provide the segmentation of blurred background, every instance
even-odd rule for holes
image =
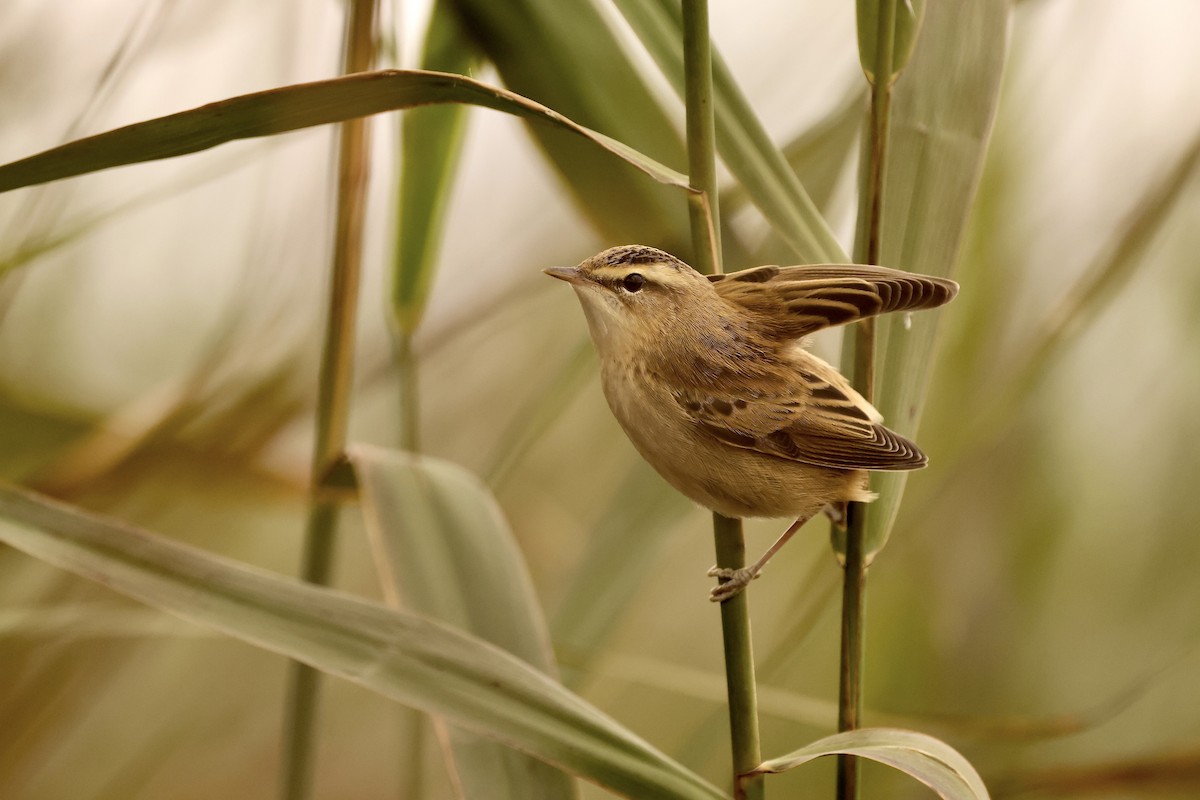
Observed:
[[[892,540],[870,571],[866,722],[924,729],[953,743],[978,767],[996,796],[1179,798],[1200,796],[1200,513],[1200,358],[1200,180],[1180,166],[1200,134],[1200,8],[1188,1],[1030,0],[1014,5],[999,111],[956,274],[962,295],[941,313],[939,351],[919,438],[932,466],[912,477]],[[293,575],[298,567],[332,220],[333,130],[315,129],[0,195],[0,466],[5,477],[226,555]],[[656,745],[719,783],[728,763],[719,625],[704,573],[713,560],[708,514],[679,498],[638,459],[607,411],[576,299],[540,272],[632,238],[617,196],[573,194],[536,139],[513,117],[471,109],[427,313],[413,344],[421,364],[421,448],[481,474],[496,493],[526,554],[568,684]],[[275,786],[285,661],[142,607],[8,549],[0,563],[0,798],[193,798],[260,796]],[[335,2],[177,4],[153,0],[7,0],[0,8],[0,97],[6,110],[0,162],[12,161],[61,142],[235,95],[338,74],[343,8]],[[801,175],[847,250],[853,237],[860,75],[851,3],[713,3],[714,41],[777,143],[809,147]],[[840,576],[821,522],[788,545],[753,591],[766,755],[788,752],[834,729]],[[449,789],[433,742],[414,748],[421,720],[353,686],[331,680],[324,695],[318,797],[440,797]],[[392,246],[398,116],[377,116],[352,439],[396,446],[399,395],[386,312]],[[428,7],[384,2],[384,65],[417,66]],[[728,202],[727,269],[783,257],[757,213]],[[375,598],[380,591],[354,508],[344,514],[335,586]],[[674,130],[682,130],[682,107],[613,8],[602,14]],[[829,797],[833,764],[815,764],[768,782],[772,796]],[[667,217],[641,220],[660,245],[682,247],[683,200],[670,193]],[[866,797],[925,797],[909,779],[867,768]],[[478,43],[503,34],[478,3],[454,3]],[[781,523],[749,523],[749,548],[766,547]],[[1170,180],[1179,184],[1160,211],[1149,200]],[[836,335],[813,346],[836,359]],[[504,81],[485,61],[475,78]]]

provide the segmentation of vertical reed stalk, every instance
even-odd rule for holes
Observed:
[[[710,35],[707,0],[683,0],[683,20],[689,172],[691,186],[701,192],[688,198],[695,265],[705,274],[722,272],[717,188]],[[743,781],[738,778],[761,763],[756,691],[747,591],[720,604],[731,733],[733,783],[737,798],[762,800],[764,787],[761,775]],[[745,546],[741,520],[713,514],[713,527],[717,566],[735,568],[745,567]]]
[[[400,445],[403,450],[417,453],[420,447],[419,424],[420,417],[419,394],[419,363],[413,348],[413,335],[407,332],[396,335],[395,352],[396,364],[399,380],[400,404]]]
[[[368,121],[358,118],[340,125],[337,188],[337,211],[326,327],[319,375],[316,430],[311,466],[312,491],[302,558],[301,577],[308,582],[325,585],[330,577],[338,514],[337,502],[320,490],[331,469],[343,458],[349,417],[367,179],[369,167]],[[293,662],[287,692],[281,789],[284,800],[302,800],[311,797],[314,771],[314,728],[320,676],[312,667]],[[370,70],[374,54],[375,0],[353,0],[347,24],[344,73]]]
[[[838,731],[847,731],[859,728],[862,705],[863,653],[865,615],[866,565],[864,542],[866,507],[863,503],[850,503],[847,512],[847,534],[843,581],[839,691]],[[844,754],[838,756],[836,796],[841,800],[851,800],[858,797],[859,766],[856,757]]]
[[[876,69],[871,85],[871,103],[863,167],[862,200],[859,207],[859,234],[855,256],[860,263],[879,264],[884,180],[887,152],[896,7],[894,0],[885,0],[879,4]],[[840,663],[838,730],[847,731],[859,728],[862,706],[867,558],[865,547],[867,505],[852,502],[847,509],[847,533],[843,583]],[[875,320],[863,320],[855,326],[854,356],[851,383],[869,403],[875,400]],[[859,795],[859,762],[853,755],[838,755],[836,798],[840,800],[855,800]]]
[[[735,796],[739,800],[761,800],[765,795],[764,777],[760,774],[746,779],[740,778],[762,762],[757,705],[756,686],[747,590],[743,591],[720,604],[731,737],[731,747]],[[717,566],[736,569],[746,566],[742,521],[713,513],[713,524]]]
[[[683,7],[684,61],[685,79],[686,129],[688,143],[689,179],[691,187],[700,193],[689,195],[689,209],[694,262],[702,273],[709,274],[722,272],[721,245],[719,238],[719,213],[710,39],[707,0],[685,0]]]

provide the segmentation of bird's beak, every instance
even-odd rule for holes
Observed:
[[[582,279],[580,271],[577,267],[551,267],[543,270],[546,275],[574,284],[580,283]]]

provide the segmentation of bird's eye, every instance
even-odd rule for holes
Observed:
[[[622,286],[627,292],[634,293],[639,291],[643,286],[645,282],[645,278],[640,273],[631,273],[622,280]]]

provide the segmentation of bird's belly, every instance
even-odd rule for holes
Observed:
[[[684,414],[678,412],[675,399],[665,390],[658,390],[631,370],[616,370],[603,376],[604,394],[617,420],[639,453],[668,483],[696,503],[729,517],[801,517],[818,513],[826,504],[848,500],[870,500],[873,496],[868,491],[865,471],[833,469],[792,461],[721,442],[699,430]]]

